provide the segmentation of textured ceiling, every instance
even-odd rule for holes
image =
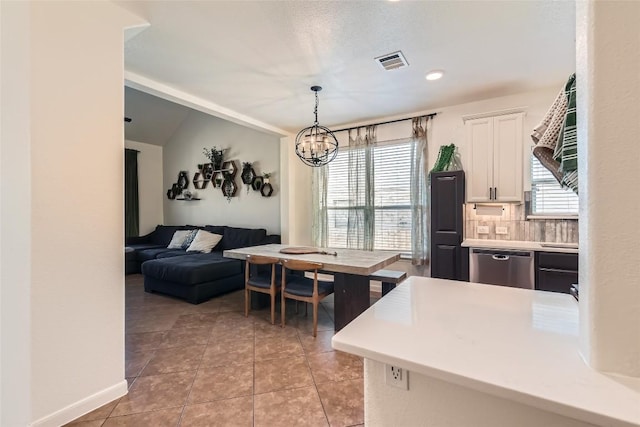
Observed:
[[[321,124],[332,126],[412,113],[454,104],[561,84],[575,69],[575,3],[567,1],[470,1],[177,1],[117,1],[122,5],[147,19],[151,26],[125,43],[125,64],[126,70],[273,126],[293,132],[309,125],[313,117],[313,96],[308,87],[321,84],[319,116]],[[385,72],[373,58],[401,49],[410,65],[403,69]],[[445,77],[435,82],[425,81],[425,73],[433,69],[445,69]]]

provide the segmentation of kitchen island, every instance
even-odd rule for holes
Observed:
[[[503,426],[640,426],[640,379],[610,375],[592,370],[580,356],[578,346],[578,309],[576,301],[570,295],[420,277],[411,277],[334,336],[333,345],[335,349],[365,357],[365,424],[369,426],[388,425],[470,426],[478,427]],[[384,364],[391,364],[409,371],[409,391],[385,385]]]

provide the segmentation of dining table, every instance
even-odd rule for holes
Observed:
[[[339,331],[350,322],[370,307],[370,275],[383,268],[397,261],[400,257],[400,252],[376,250],[372,251],[352,249],[316,248],[303,248],[310,251],[314,249],[319,253],[310,253],[298,254],[280,252],[284,249],[295,251],[299,248],[293,245],[275,244],[264,245],[225,250],[222,255],[227,258],[245,260],[247,255],[275,257],[281,260],[301,260],[320,263],[323,265],[321,272],[332,275],[334,282],[334,321],[335,331]]]

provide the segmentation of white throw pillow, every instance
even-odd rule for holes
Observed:
[[[195,252],[210,253],[215,246],[220,242],[223,236],[218,234],[211,233],[204,230],[199,230],[197,233],[195,238],[191,244],[187,249],[187,252]]]
[[[174,249],[180,249],[187,238],[191,230],[177,230],[179,231],[175,231],[171,241],[167,247],[167,248]]]

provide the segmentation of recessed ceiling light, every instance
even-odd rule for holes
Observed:
[[[426,79],[431,81],[440,79],[444,74],[445,73],[441,70],[433,70],[435,71],[431,71],[426,75]]]

